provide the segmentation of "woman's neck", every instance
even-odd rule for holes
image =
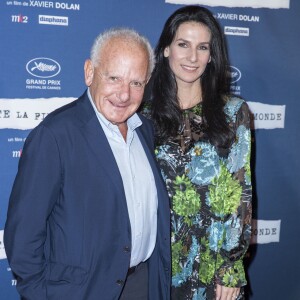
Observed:
[[[179,103],[181,109],[187,109],[193,107],[197,104],[201,102],[202,100],[201,86],[200,85],[198,81],[197,84],[182,85],[178,86],[178,91],[177,95]]]

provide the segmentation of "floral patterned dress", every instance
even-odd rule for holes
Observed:
[[[251,232],[251,197],[250,150],[251,138],[249,112],[246,102],[238,98],[230,98],[224,108],[229,124],[235,132],[235,140],[229,149],[218,149],[207,141],[201,129],[201,104],[183,111],[184,117],[181,133],[178,137],[156,148],[156,155],[171,201],[172,263],[172,300],[184,300],[215,299],[215,283],[230,287],[240,287],[246,284],[245,274],[243,264],[243,257],[248,248]],[[244,298],[241,292],[239,299]]]

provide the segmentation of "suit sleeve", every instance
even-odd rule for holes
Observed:
[[[47,237],[47,220],[59,195],[61,182],[61,165],[58,147],[55,139],[48,128],[40,125],[30,133],[26,141],[19,164],[18,171],[11,193],[4,235],[5,248],[10,266],[17,280],[17,289],[23,299],[38,300],[46,299],[45,277],[47,265],[45,251],[45,244]]]

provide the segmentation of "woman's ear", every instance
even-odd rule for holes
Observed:
[[[88,87],[92,84],[93,81],[94,69],[93,65],[90,59],[87,59],[85,62],[84,66],[84,70],[85,82]]]
[[[169,46],[165,48],[164,51],[164,57],[169,57]]]

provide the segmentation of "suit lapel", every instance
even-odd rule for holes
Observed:
[[[137,132],[145,152],[149,162],[152,169],[156,184],[157,190],[158,192],[161,191],[162,185],[162,183],[160,171],[158,168],[154,155],[154,149],[150,148],[152,146],[148,144],[146,138],[145,140],[145,136],[148,134],[143,129],[143,125],[137,128]]]
[[[114,156],[107,139],[93,108],[88,98],[87,94],[84,94],[83,98],[78,108],[79,108],[78,112],[81,120],[83,121],[83,125],[80,129],[90,149],[93,154],[93,159],[95,159],[95,163],[104,169],[109,177],[110,177],[111,181],[125,198],[125,194],[123,186],[123,182]]]

